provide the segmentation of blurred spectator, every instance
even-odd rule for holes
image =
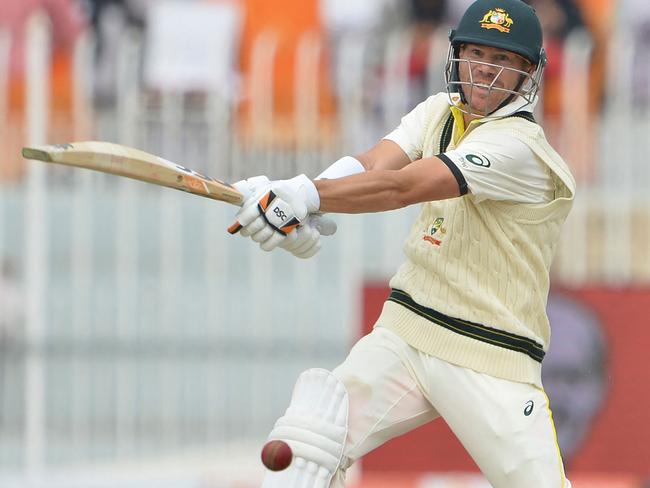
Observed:
[[[573,0],[526,0],[537,11],[544,33],[544,43],[548,58],[548,63],[544,75],[544,115],[552,125],[562,112],[562,82],[563,60],[563,45],[568,36],[576,29],[584,28],[585,24],[580,11]]]
[[[272,2],[265,0],[238,0],[245,14],[240,53],[244,98],[242,106],[243,117],[240,118],[241,130],[250,135],[255,124],[253,118],[254,89],[263,80],[253,80],[251,76],[253,72],[253,49],[262,35],[269,34],[277,43],[273,68],[273,109],[271,128],[265,128],[274,140],[265,142],[291,143],[296,131],[293,124],[296,84],[296,69],[297,49],[305,35],[312,34],[321,39],[326,24],[322,17],[320,0],[276,0]],[[318,109],[320,115],[332,115],[333,105],[327,68],[324,57],[316,61],[318,86]],[[348,2],[353,7],[360,2]]]
[[[395,0],[368,0],[364,2],[351,2],[347,0],[319,0],[319,12],[324,26],[329,33],[333,35],[346,35],[355,34],[366,35],[380,28],[385,22],[388,13],[395,5]]]
[[[474,0],[450,0],[447,9],[447,13],[448,19],[451,25],[457,25],[462,15],[467,9]]]
[[[22,128],[23,124],[22,113],[25,101],[25,81],[26,25],[31,16],[42,8],[50,18],[52,25],[52,112],[69,112],[71,104],[71,60],[74,41],[82,30],[85,22],[78,2],[71,0],[3,0],[0,10],[0,27],[8,31],[11,41],[11,47],[9,63],[9,120],[6,125],[8,129],[2,133],[4,141],[0,141],[3,147],[9,148],[8,154],[19,154],[18,150],[23,140]],[[20,173],[22,166],[18,157],[12,161],[8,157],[3,159],[3,164],[0,168],[0,179],[15,179]]]
[[[432,24],[438,24],[444,21],[447,15],[447,0],[410,0],[412,16],[414,22]]]
[[[535,8],[541,21],[544,34],[544,44],[547,52],[548,62],[544,75],[541,114],[544,119],[545,133],[570,164],[576,180],[580,183],[584,183],[592,179],[594,174],[593,159],[594,143],[593,120],[592,113],[600,108],[600,95],[594,94],[602,89],[602,83],[595,74],[597,70],[594,64],[594,52],[587,51],[594,46],[591,30],[587,28],[576,0],[526,0],[529,4]],[[584,66],[573,63],[575,56],[582,55]],[[572,106],[567,106],[566,100],[573,100]],[[572,51],[566,50],[570,39]]]
[[[631,54],[632,63],[633,105],[638,108],[650,108],[650,0],[621,0],[620,11],[619,28],[629,35]]]
[[[527,3],[534,7],[542,23],[545,35],[555,39],[564,40],[573,29],[585,27],[585,24],[581,12],[573,0],[528,0]]]
[[[25,28],[30,16],[40,9],[44,9],[51,19],[53,31],[53,55],[69,52],[74,40],[81,30],[84,24],[82,12],[77,2],[73,0],[4,0],[0,13],[0,26],[8,30],[12,40],[10,62],[10,74],[13,79],[20,79],[24,76],[25,56]]]
[[[89,17],[92,25],[95,29],[100,25],[101,17],[107,10],[116,9],[122,10],[128,23],[132,25],[143,27],[148,6],[152,0],[86,0],[87,8],[89,11]]]
[[[571,458],[576,454],[587,438],[595,416],[603,405],[607,388],[605,341],[602,327],[596,315],[582,304],[562,294],[553,293],[549,296],[547,310],[552,331],[551,346],[544,361],[543,384],[549,396],[557,431],[558,439],[565,462],[570,465]]]
[[[606,79],[607,53],[612,34],[616,24],[615,19],[615,14],[620,2],[616,0],[575,0],[576,4],[580,10],[586,25],[593,39],[593,48],[591,69],[589,74],[590,82],[590,105],[592,113],[599,111],[602,106]]]
[[[95,95],[95,101],[100,105],[110,105],[114,103],[116,92],[116,80],[120,41],[129,30],[143,31],[145,25],[146,15],[148,6],[151,0],[87,0],[87,6],[89,13],[89,17],[97,39],[96,50],[96,70],[94,83]]]
[[[351,2],[347,0],[319,0],[319,15],[325,32],[328,38],[332,68],[337,67],[340,57],[340,49],[345,48],[345,39],[370,39],[371,63],[375,67],[380,63],[379,59],[383,38],[386,31],[405,24],[407,20],[407,13],[402,4],[395,0],[375,0],[363,2]]]
[[[435,29],[447,23],[447,8],[448,0],[410,0],[411,21],[413,26],[413,43],[410,61],[409,71],[411,80],[415,82],[413,89],[418,93],[413,93],[414,99],[419,100],[426,98],[430,94],[426,93],[427,88],[427,71],[431,46],[431,39]]]

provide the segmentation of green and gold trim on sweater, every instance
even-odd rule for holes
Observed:
[[[525,354],[534,360],[541,363],[544,357],[545,353],[542,345],[529,338],[476,323],[448,316],[433,309],[418,304],[406,293],[400,290],[393,289],[388,299],[410,310],[420,316],[432,322],[432,326],[438,325],[458,334],[500,347]]]

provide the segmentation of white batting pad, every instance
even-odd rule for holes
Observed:
[[[341,463],[348,427],[348,394],[342,382],[330,372],[324,369],[310,369],[300,375],[295,386],[290,404],[284,416],[279,419],[269,436],[269,440],[281,439],[288,443],[293,451],[294,459],[290,466],[283,471],[277,472],[268,471],[261,488],[328,488],[332,478]]]

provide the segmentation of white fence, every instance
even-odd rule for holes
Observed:
[[[339,230],[315,260],[299,261],[281,251],[266,255],[250,243],[225,234],[235,209],[180,193],[95,174],[29,163],[25,181],[3,186],[0,195],[0,256],[13,257],[19,270],[16,285],[24,297],[24,323],[4,335],[0,353],[0,486],[44,486],[52,470],[96,463],[118,463],[173,456],[181,464],[183,452],[199,450],[214,452],[234,444],[258,445],[287,402],[296,375],[309,366],[333,367],[342,360],[359,327],[363,280],[388,278],[401,260],[401,244],[417,207],[386,214],[338,217]],[[254,140],[238,138],[233,129],[236,115],[231,99],[209,92],[197,106],[178,93],[154,93],[138,82],[143,50],[136,37],[124,36],[118,55],[115,104],[94,113],[91,101],[93,44],[88,37],[81,40],[77,52],[73,133],[137,146],[230,181],[262,172],[280,177],[302,172],[313,175],[338,156],[360,150],[392,128],[413,102],[406,67],[410,35],[397,31],[383,45],[371,38],[341,40],[334,71],[339,93],[339,136],[326,146],[309,144],[318,128],[318,114],[310,94],[317,93],[314,57],[321,51],[313,38],[305,37],[297,93],[296,144],[283,147],[254,143],[273,135],[272,108],[269,97],[274,44],[265,36],[256,45],[258,64],[252,68]],[[554,270],[555,282],[574,285],[596,282],[613,285],[650,283],[650,171],[646,157],[650,150],[650,116],[625,95],[631,60],[613,57],[610,102],[599,121],[586,118],[583,71],[590,45],[576,36],[567,47],[566,80],[567,97],[561,153],[579,154],[590,143],[595,179],[582,182],[574,211],[566,226]],[[47,103],[48,23],[36,19],[30,30],[26,144],[49,142]],[[441,87],[444,35],[434,37],[427,88],[433,90]],[[587,139],[575,121],[594,125],[595,137]],[[75,486],[70,477],[59,485],[51,477],[49,486]],[[376,78],[377,58],[387,76]],[[207,486],[225,486],[219,478]],[[245,456],[257,457],[255,449],[248,449]],[[7,51],[0,48],[1,67]],[[78,486],[92,486],[86,477]]]

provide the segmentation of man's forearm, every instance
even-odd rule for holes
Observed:
[[[460,195],[458,183],[448,167],[439,158],[431,157],[414,162],[400,170],[375,170],[333,180],[319,180],[314,182],[320,197],[320,210],[324,212],[345,213],[366,213],[392,210],[423,202],[456,197]]]
[[[318,180],[314,181],[320,196],[320,210],[324,212],[343,213],[365,213],[378,212],[400,208],[407,205],[402,198],[403,194],[400,183],[395,171],[387,170],[377,170],[363,173],[333,180]]]

